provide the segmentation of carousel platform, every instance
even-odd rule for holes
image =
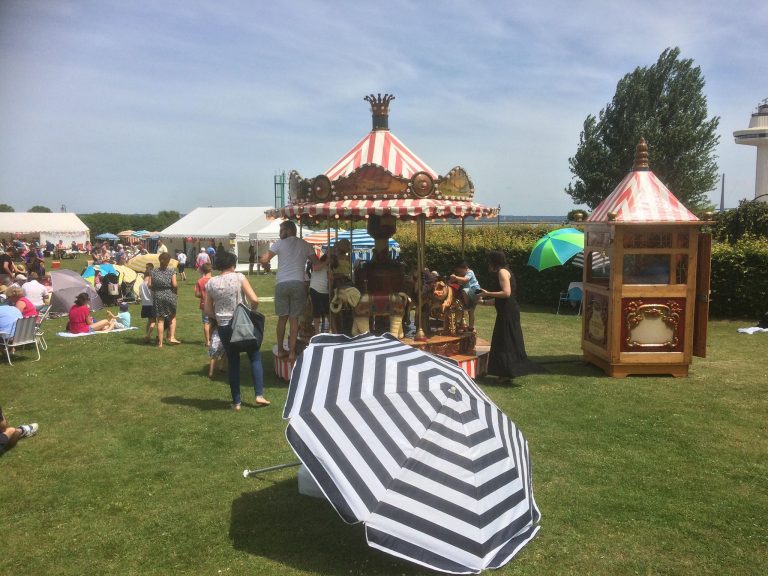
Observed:
[[[477,337],[476,333],[467,332],[457,336],[433,336],[424,341],[417,341],[410,338],[402,338],[402,342],[409,345],[446,358],[455,362],[473,379],[484,376],[487,371],[490,344],[486,341]],[[289,382],[292,368],[287,358],[278,358],[278,345],[274,345],[272,349],[275,373],[278,378]]]

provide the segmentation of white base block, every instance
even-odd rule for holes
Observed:
[[[303,464],[299,467],[298,478],[298,486],[300,494],[324,499],[325,496],[311,475]]]

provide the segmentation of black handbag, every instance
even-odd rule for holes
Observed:
[[[259,350],[263,340],[265,321],[264,315],[257,311],[250,309],[240,302],[236,307],[230,325],[232,332],[230,340],[230,348],[236,352],[246,352]]]

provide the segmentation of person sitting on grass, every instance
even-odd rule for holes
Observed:
[[[0,455],[14,447],[18,441],[23,438],[27,438],[35,435],[38,430],[38,424],[34,423],[18,426],[20,427],[11,427],[8,422],[6,417],[3,412],[2,407],[0,407]]]
[[[76,298],[74,305],[70,308],[69,313],[68,331],[73,334],[77,334],[112,330],[116,323],[114,319],[106,319],[95,322],[90,310],[90,296],[86,293],[80,293]]]
[[[129,311],[129,305],[124,302],[119,305],[119,313],[116,315],[111,312],[112,311],[107,310],[107,314],[110,319],[115,319],[114,329],[126,329],[130,328],[131,324],[131,315]]]

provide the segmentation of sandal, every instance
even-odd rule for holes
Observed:
[[[261,406],[267,406],[271,404],[271,402],[267,400],[263,397],[257,397],[255,401],[256,405]]]
[[[240,411],[241,409],[241,405],[239,404],[234,404],[232,407],[233,410],[236,411]]]

